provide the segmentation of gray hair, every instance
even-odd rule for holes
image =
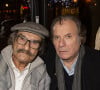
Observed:
[[[13,45],[13,43],[15,40],[17,36],[18,31],[14,31],[16,32],[11,33],[9,38],[8,41],[8,45]]]
[[[52,24],[51,25],[51,34],[50,32],[52,38],[53,33],[53,29],[56,23],[59,22],[59,24],[62,24],[62,22],[68,20],[73,20],[71,21],[75,22],[76,25],[80,36],[81,34],[81,23],[79,19],[77,19],[79,18],[72,15],[66,15],[64,16],[59,16],[53,20]]]

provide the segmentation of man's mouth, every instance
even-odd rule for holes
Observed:
[[[26,50],[21,49],[16,52],[20,53],[24,53],[30,56],[34,56],[33,55],[30,51],[26,51]]]

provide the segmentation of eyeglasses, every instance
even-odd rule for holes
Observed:
[[[40,45],[41,41],[39,40],[28,40],[24,35],[20,34],[18,35],[17,36],[16,40],[18,44],[23,45],[25,45],[28,41],[29,43],[30,48],[34,49],[38,49]]]

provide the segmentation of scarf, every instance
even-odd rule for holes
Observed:
[[[79,52],[79,54],[77,62],[75,68],[74,77],[73,81],[72,90],[81,90],[81,70],[82,60],[84,56],[85,52],[85,50],[83,46],[81,46]],[[58,89],[61,90],[66,90],[64,76],[63,65],[62,64],[59,57],[57,55],[56,58],[56,74],[58,82]]]

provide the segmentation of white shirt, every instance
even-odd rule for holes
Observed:
[[[21,71],[17,68],[16,67],[11,59],[12,66],[15,76],[15,90],[22,90],[22,87],[24,79],[27,74],[29,70],[30,65],[29,63],[23,71]]]

